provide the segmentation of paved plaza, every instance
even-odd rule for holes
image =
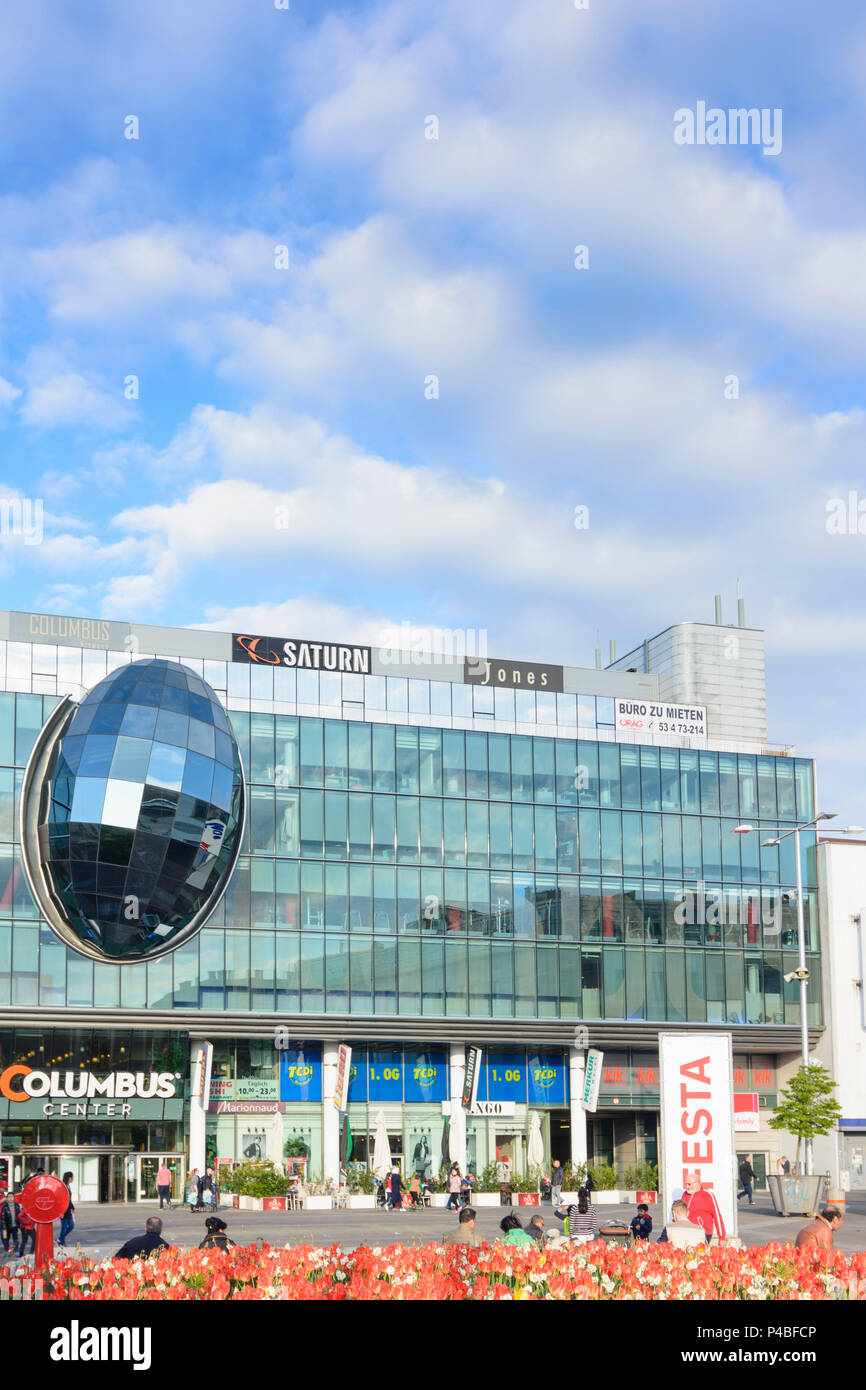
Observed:
[[[286,1213],[242,1211],[224,1207],[219,1214],[227,1221],[229,1235],[241,1245],[262,1240],[274,1245],[311,1243],[327,1245],[337,1242],[347,1251],[361,1244],[421,1243],[439,1239],[458,1224],[455,1215],[442,1209],[408,1210],[399,1212],[342,1210]],[[76,1228],[69,1240],[69,1249],[79,1246],[82,1253],[95,1257],[113,1254],[126,1239],[144,1228],[145,1218],[158,1212],[158,1202],[125,1207],[85,1204],[76,1206]],[[753,1209],[740,1205],[739,1235],[748,1245],[763,1245],[773,1241],[793,1240],[805,1218],[784,1218],[774,1215],[768,1196],[758,1197]],[[184,1249],[197,1245],[205,1233],[205,1214],[191,1213],[186,1207],[163,1211],[164,1239]],[[866,1249],[866,1193],[850,1199],[845,1222],[836,1236],[836,1248],[849,1253]],[[478,1230],[491,1241],[497,1238],[504,1208],[478,1208]],[[561,1229],[549,1204],[536,1208],[521,1207],[517,1211],[524,1224],[539,1210],[550,1227]],[[599,1207],[602,1218],[629,1221],[636,1211],[632,1205]],[[663,1224],[660,1208],[653,1212],[654,1236],[660,1232]]]

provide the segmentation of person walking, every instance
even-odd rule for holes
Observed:
[[[388,1184],[388,1205],[390,1210],[402,1210],[402,1181],[399,1169],[395,1164],[392,1169]]]
[[[753,1194],[753,1182],[755,1175],[751,1162],[751,1154],[747,1154],[739,1166],[739,1176],[743,1190],[737,1193],[738,1202],[742,1196],[748,1196],[748,1205],[754,1205]]]
[[[19,1222],[20,1234],[19,1255],[24,1256],[27,1252],[28,1242],[35,1255],[35,1221],[19,1206]]]
[[[217,1196],[212,1168],[208,1168],[205,1174],[199,1181],[200,1209],[205,1209],[211,1212],[215,1209]]]
[[[144,1234],[130,1238],[116,1253],[114,1258],[131,1259],[148,1256],[162,1249],[172,1249],[170,1245],[162,1239],[162,1221],[160,1217],[153,1216],[147,1219]]]
[[[74,1206],[72,1200],[71,1190],[72,1172],[68,1171],[63,1174],[63,1181],[69,1193],[69,1199],[67,1208],[61,1219],[58,1244],[65,1247],[67,1237],[75,1225],[74,1216]]]
[[[791,1163],[784,1155],[782,1161],[783,1165],[784,1175],[787,1176],[791,1174]]]
[[[408,1190],[411,1204],[414,1208],[422,1206],[421,1186],[421,1181],[417,1171],[413,1176],[410,1181]]]
[[[467,1172],[467,1174],[462,1176],[460,1187],[460,1202],[464,1208],[470,1204],[473,1180],[471,1174]]]
[[[172,1206],[171,1195],[172,1173],[163,1159],[157,1173],[156,1185],[160,1203],[160,1210],[162,1210],[165,1202],[170,1210]]]
[[[711,1190],[702,1187],[700,1172],[696,1171],[686,1173],[686,1186],[682,1199],[686,1203],[689,1220],[697,1223],[704,1228],[708,1242],[714,1234],[720,1241],[726,1238],[726,1227],[716,1198]]]
[[[569,1238],[585,1244],[598,1236],[598,1221],[595,1207],[590,1203],[590,1194],[585,1185],[579,1189],[577,1204],[555,1208],[554,1213],[558,1220],[569,1220]]]
[[[837,1207],[826,1205],[815,1218],[800,1229],[795,1240],[795,1248],[832,1251],[834,1247],[834,1234],[842,1225],[844,1218],[842,1213]]]
[[[198,1169],[194,1167],[189,1176],[188,1181],[187,1200],[191,1210],[195,1211],[201,1209],[200,1175]]]
[[[551,1173],[551,1201],[554,1206],[560,1205],[563,1179],[563,1169],[559,1160],[554,1160]]]
[[[449,1195],[445,1210],[458,1210],[462,1179],[458,1164],[454,1161],[448,1175],[448,1181]]]
[[[235,1242],[225,1234],[227,1227],[227,1223],[219,1217],[209,1216],[205,1223],[207,1233],[197,1248],[210,1250],[217,1249],[225,1251],[235,1246]]]
[[[3,1196],[3,1201],[0,1207],[0,1239],[4,1252],[8,1253],[11,1244],[12,1253],[17,1256],[19,1252],[19,1238],[20,1234],[19,1219],[19,1210],[15,1200],[14,1192],[10,1188]]]
[[[780,1157],[776,1163],[776,1175],[782,1177],[785,1173],[785,1167],[784,1158]]]
[[[590,1195],[595,1189],[595,1182],[591,1170],[588,1169],[586,1175],[583,1186]]]

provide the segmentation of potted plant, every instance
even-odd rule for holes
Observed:
[[[829,1134],[842,1110],[832,1094],[836,1084],[823,1066],[814,1064],[800,1067],[780,1096],[768,1126],[774,1129],[785,1130],[796,1136],[798,1176],[768,1175],[768,1184],[777,1214],[815,1216],[823,1202],[827,1183],[826,1175],[800,1175],[800,1154],[803,1141],[810,1145],[813,1136]]]
[[[347,1184],[349,1193],[348,1202],[350,1209],[373,1209],[375,1205],[375,1185],[373,1176],[363,1164],[352,1165],[347,1175]]]

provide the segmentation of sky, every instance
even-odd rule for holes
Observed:
[[[588,0],[377,0],[369,4],[319,0],[150,0],[142,6],[33,0],[0,13],[0,500],[43,505],[42,535],[0,534],[3,607],[388,644],[394,625],[467,630],[497,656],[589,666],[612,637],[620,653],[679,620],[711,621],[716,592],[731,623],[741,582],[748,624],[766,630],[769,739],[817,759],[821,805],[844,823],[866,824],[866,749],[854,732],[864,709],[866,186],[866,10],[855,0],[817,7],[805,0]],[[699,105],[777,112],[778,153],[759,143],[677,143],[677,113]]]

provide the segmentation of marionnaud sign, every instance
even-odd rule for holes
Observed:
[[[23,1063],[13,1063],[0,1074],[0,1095],[11,1104],[44,1101],[40,1111],[45,1117],[97,1118],[129,1118],[132,1114],[132,1103],[138,1101],[163,1101],[175,1098],[181,1074],[177,1072],[155,1073],[117,1071],[101,1077],[87,1071],[43,1071],[34,1069]]]
[[[296,639],[286,639],[246,634],[232,634],[232,661],[293,668],[362,674],[370,674],[370,647]]]
[[[615,699],[615,723],[617,731],[647,734],[664,734],[706,736],[707,732],[706,707],[684,704],[645,701],[630,699]]]
[[[699,1172],[702,1187],[714,1193],[729,1235],[736,1232],[736,1217],[731,1037],[730,1033],[686,1034],[661,1032],[659,1036],[661,1084],[662,1173],[665,1210],[669,1212],[671,1202],[682,1194],[689,1172]]]

